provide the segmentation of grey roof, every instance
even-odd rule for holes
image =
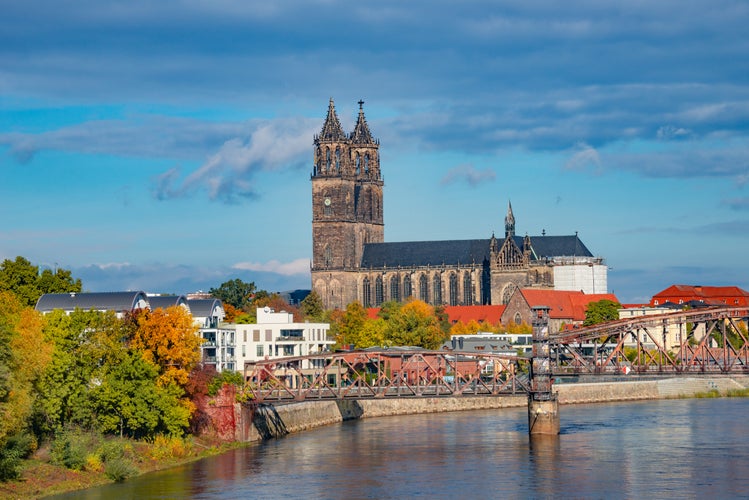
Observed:
[[[223,308],[222,302],[216,298],[212,298],[208,299],[188,299],[187,302],[193,317],[204,317],[202,318],[212,317],[214,311],[217,306]]]
[[[481,263],[489,258],[490,239],[477,239],[475,240],[455,240],[387,243],[371,243],[365,245],[361,264],[361,268],[402,267],[413,267]],[[593,257],[593,255],[576,235],[569,236],[531,236],[531,246],[533,250],[533,259],[539,259],[566,256]],[[520,249],[523,245],[523,237],[514,235],[514,240]]]
[[[182,305],[187,306],[187,298],[183,295],[163,295],[161,296],[148,296],[148,300],[151,310],[159,308],[165,309],[172,306]]]
[[[134,310],[140,301],[147,302],[148,298],[144,292],[140,291],[129,291],[127,292],[74,293],[64,293],[44,294],[38,300],[35,309],[41,312],[49,312],[56,309],[61,309],[67,311],[71,311],[76,309],[87,310],[110,310],[118,312],[130,311]]]
[[[487,353],[514,352],[514,348],[508,341],[500,339],[490,339],[469,335],[459,337],[444,342],[442,346],[442,350],[455,350],[465,352],[475,351]]]

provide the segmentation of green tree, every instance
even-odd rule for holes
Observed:
[[[318,293],[313,289],[302,302],[301,305],[301,311],[305,319],[314,322],[322,322],[325,312],[323,306],[322,300]]]
[[[23,305],[34,307],[40,296],[46,293],[80,292],[83,288],[80,279],[73,279],[70,271],[63,269],[50,270],[45,268],[39,275],[39,268],[23,257],[19,256],[13,261],[6,259],[0,265],[0,291],[9,291],[15,294]]]
[[[99,431],[106,433],[113,433],[138,439],[152,437],[159,434],[181,435],[188,426],[191,408],[180,399],[183,393],[179,387],[173,384],[163,387],[156,383],[159,372],[156,366],[146,361],[138,351],[131,351],[122,358],[121,362],[111,367],[99,385],[92,390],[92,407],[95,413]]]
[[[378,318],[373,320],[367,320],[362,326],[356,337],[355,348],[360,349],[376,346],[385,346],[388,326],[386,321],[382,318]]]
[[[359,336],[363,326],[367,320],[367,312],[359,301],[355,301],[347,305],[346,309],[337,325],[336,334],[336,343],[339,345],[357,345]]]
[[[603,299],[596,302],[589,303],[585,312],[585,319],[583,323],[584,326],[589,326],[614,320],[619,319],[618,311],[621,307],[620,303],[607,299]]]
[[[249,305],[256,291],[256,287],[254,282],[246,283],[240,279],[233,279],[223,283],[217,288],[210,288],[209,293],[214,297],[220,299],[223,303],[227,303],[237,309],[242,309]]]

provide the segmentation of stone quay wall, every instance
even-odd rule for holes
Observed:
[[[258,441],[348,420],[399,415],[490,409],[527,407],[527,395],[493,397],[461,397],[327,401],[310,401],[280,405],[235,405],[235,416],[236,424],[235,441]],[[574,404],[690,397],[697,394],[715,391],[725,394],[732,390],[749,389],[749,376],[701,376],[692,377],[606,382],[594,382],[560,383],[553,385],[560,404]]]

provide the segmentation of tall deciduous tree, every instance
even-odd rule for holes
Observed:
[[[41,295],[48,293],[80,292],[82,288],[81,279],[73,279],[71,271],[59,268],[54,271],[46,268],[39,274],[39,268],[23,257],[19,256],[13,261],[6,259],[0,265],[0,291],[9,291],[15,294],[23,305],[33,307]]]
[[[151,311],[143,311],[136,318],[136,327],[131,342],[131,347],[142,351],[144,359],[158,367],[160,372],[159,379],[161,385],[165,386],[172,382],[183,388],[187,383],[190,371],[200,360],[200,346],[204,340],[197,335],[199,328],[195,323],[191,314],[183,308],[178,306],[173,306],[166,309],[158,309]]]
[[[256,287],[254,282],[246,283],[240,279],[235,279],[224,282],[217,288],[212,288],[208,291],[212,296],[220,299],[224,304],[229,304],[237,309],[242,309],[249,305],[254,293],[256,292]]]
[[[422,347],[428,349],[437,349],[446,337],[442,330],[432,307],[421,300],[414,300],[402,306],[396,313],[391,315],[387,322],[388,327],[385,339],[393,345],[404,346],[408,345]]]
[[[584,326],[588,326],[614,320],[619,318],[618,311],[622,306],[617,302],[606,299],[603,299],[599,301],[589,303],[586,308],[585,315]]]

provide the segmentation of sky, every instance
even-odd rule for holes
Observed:
[[[312,146],[332,97],[345,131],[352,131],[361,98],[372,135],[380,140],[386,241],[475,239],[504,234],[504,216],[511,201],[518,235],[574,235],[609,265],[608,286],[622,302],[642,302],[672,284],[749,286],[749,3],[742,0],[576,1],[460,1],[217,0],[113,1],[0,1],[0,260],[23,256],[41,268],[69,268],[88,292],[138,290],[156,293],[184,293],[209,289],[236,277],[269,291],[310,288]]]

